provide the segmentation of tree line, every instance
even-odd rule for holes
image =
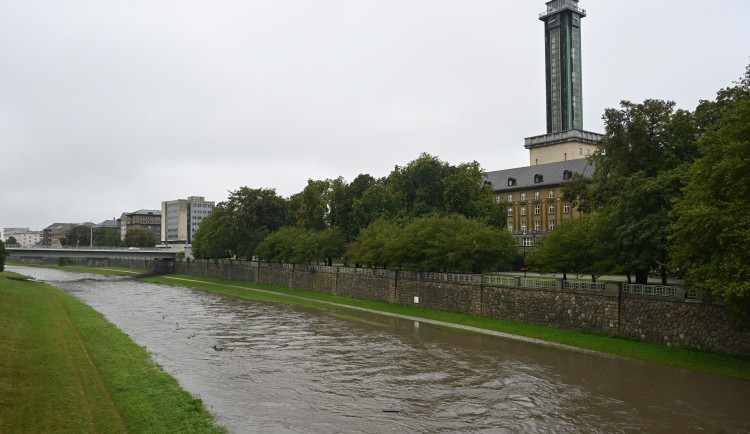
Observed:
[[[94,228],[84,225],[78,225],[71,228],[60,240],[61,245],[66,246],[103,246],[126,247],[154,247],[157,242],[155,234],[149,230],[143,229],[134,229],[128,230],[124,239],[121,238],[119,229],[115,228],[100,227]]]
[[[334,258],[343,258],[346,263],[388,267],[405,267],[421,270],[433,269],[459,272],[493,270],[517,256],[514,240],[505,230],[506,204],[496,202],[491,186],[484,183],[484,172],[476,161],[453,166],[427,153],[403,166],[396,166],[388,176],[377,179],[368,174],[361,174],[349,183],[342,178],[309,181],[302,191],[287,198],[280,197],[273,189],[243,187],[229,193],[228,200],[217,204],[212,214],[203,220],[193,239],[193,253],[196,258],[234,257],[248,259],[255,256],[270,261],[331,264]],[[458,252],[475,252],[460,259]],[[452,246],[449,252],[443,246]]]
[[[745,318],[750,318],[750,183],[750,65],[743,77],[732,86],[718,91],[716,99],[700,101],[695,111],[675,110],[675,102],[649,99],[640,104],[622,100],[619,109],[607,109],[603,116],[605,133],[590,161],[596,166],[592,180],[577,176],[563,186],[563,199],[573,204],[583,214],[582,218],[563,223],[541,241],[540,246],[526,257],[526,263],[544,270],[569,271],[597,275],[619,273],[635,276],[636,283],[646,283],[650,271],[660,269],[665,285],[667,270],[677,270],[684,276],[687,286],[724,301],[728,309]]]

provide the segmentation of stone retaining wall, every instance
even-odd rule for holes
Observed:
[[[610,298],[599,294],[587,294],[564,291],[494,287],[485,287],[483,291],[482,310],[482,315],[490,318],[512,320],[559,328],[605,332],[613,332],[613,328],[605,318],[604,312]]]
[[[336,291],[336,295],[344,296],[346,297],[385,302],[392,302],[389,283],[391,278],[387,276],[381,276],[363,275],[347,273],[339,273]]]
[[[750,326],[742,324],[725,314],[722,304],[697,303],[630,297],[623,297],[620,303],[620,324],[619,334],[650,342],[673,346],[682,346],[722,353],[746,356],[750,355]]]

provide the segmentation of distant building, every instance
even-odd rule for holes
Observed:
[[[42,245],[49,246],[61,246],[60,238],[64,238],[68,231],[79,224],[67,223],[54,223],[49,226],[43,229],[42,234]]]
[[[552,230],[562,222],[578,215],[571,204],[562,200],[562,184],[576,173],[589,177],[593,174],[594,168],[585,158],[489,172],[486,175],[486,180],[492,184],[498,202],[508,202],[507,230],[518,239],[520,247],[532,247],[536,245],[536,239]]]
[[[128,231],[135,229],[144,229],[152,232],[157,240],[161,239],[162,215],[161,211],[155,210],[142,209],[129,213],[123,213],[117,221],[120,232],[120,238],[124,240]]]
[[[185,199],[181,199],[162,202],[161,219],[161,242],[167,244],[191,244],[194,232],[198,230],[203,219],[212,214],[213,208],[215,204],[213,201],[205,201],[204,197],[196,196],[192,196]]]
[[[42,231],[32,231],[27,228],[4,228],[4,239],[7,243],[8,237],[14,237],[16,240],[18,245],[22,247],[30,247],[36,245],[40,243],[42,239]]]

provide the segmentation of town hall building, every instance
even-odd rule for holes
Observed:
[[[562,201],[562,184],[578,173],[586,177],[592,177],[594,168],[587,159],[596,149],[601,134],[583,130],[582,112],[581,19],[586,16],[586,11],[578,7],[578,0],[554,0],[546,2],[546,11],[539,16],[544,23],[545,40],[546,104],[546,134],[525,138],[525,147],[530,152],[530,166],[487,172],[485,180],[492,185],[497,200],[508,202],[507,230],[519,240],[519,246],[532,247],[536,245],[536,239],[552,230],[563,221],[579,214],[572,209],[572,204]]]

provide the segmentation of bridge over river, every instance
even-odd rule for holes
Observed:
[[[10,252],[9,259],[25,257],[34,258],[83,258],[106,259],[148,259],[175,260],[177,256],[178,252],[170,249],[160,248],[141,248],[101,247],[77,247],[73,246],[57,247],[46,246],[44,247],[5,247]]]

